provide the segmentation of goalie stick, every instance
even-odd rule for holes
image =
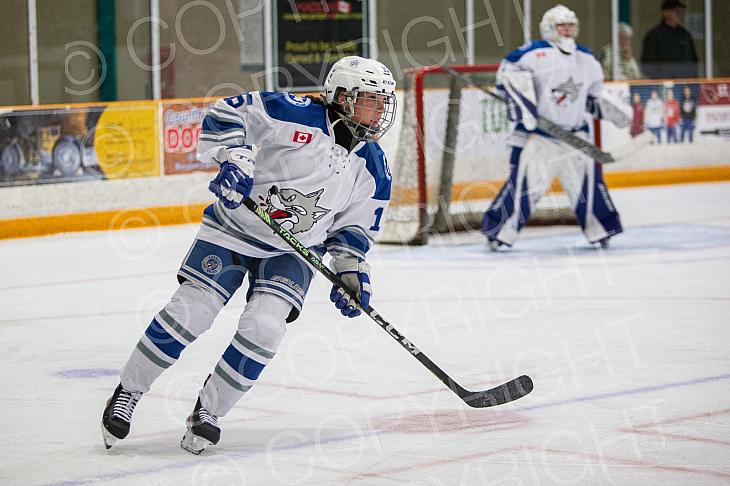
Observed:
[[[533,388],[533,383],[530,377],[525,375],[520,376],[493,388],[481,391],[470,391],[461,386],[431,360],[409,340],[390,324],[372,307],[362,308],[359,299],[355,296],[356,301],[363,311],[426,368],[469,406],[476,408],[484,408],[504,404],[520,398],[530,393]],[[251,197],[244,198],[243,204],[264,222],[279,236],[285,241],[302,257],[333,284],[343,288],[347,288],[336,274],[326,266],[320,258],[297,240],[291,233],[280,225],[261,207],[254,202]]]
[[[551,121],[538,115],[537,118],[538,124],[538,128],[554,137],[583,152],[597,162],[602,164],[615,162],[616,160],[612,154],[605,152],[593,144],[577,136],[570,131],[563,128]],[[507,102],[503,97],[493,91],[483,87],[468,76],[455,70],[448,66],[442,64],[441,68],[451,75],[480,90],[490,96],[506,104]]]

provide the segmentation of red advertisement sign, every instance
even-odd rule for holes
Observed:
[[[164,168],[165,174],[178,174],[196,171],[206,171],[215,170],[216,166],[209,164],[203,164],[196,159],[197,149],[197,143],[201,130],[202,122],[209,104],[200,102],[172,102],[163,104],[163,133],[164,155]]]
[[[700,105],[730,104],[730,83],[704,83],[700,85]]]

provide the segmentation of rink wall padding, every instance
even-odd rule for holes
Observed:
[[[203,204],[129,209],[56,215],[48,215],[4,220],[0,220],[0,239],[31,237],[41,236],[67,232],[119,230],[170,225],[198,223],[202,220],[202,213],[207,204]]]
[[[8,107],[0,108],[0,239],[30,237],[66,232],[114,230],[200,222],[202,210],[214,197],[206,188],[217,167],[206,166],[195,160],[199,130],[207,107],[213,99],[189,99]],[[636,115],[644,121],[642,126],[618,129],[607,123],[597,124],[602,147],[609,151],[630,142],[637,132],[657,124],[655,142],[616,162],[605,166],[605,180],[611,189],[681,183],[730,181],[730,78],[708,80],[677,80],[609,83],[609,88],[632,105]],[[491,199],[502,184],[501,172],[485,176],[472,174],[471,180],[455,180],[453,194],[468,194],[470,198]],[[398,147],[406,143],[400,139],[403,110],[399,110],[395,125],[380,141],[390,160],[391,171],[398,168]],[[672,117],[665,119],[650,103],[667,113],[689,93],[696,104],[696,112],[690,124]],[[476,117],[468,126],[480,128],[483,136],[493,136],[494,123],[485,123],[484,116],[495,116],[480,103],[470,103],[461,110]],[[484,157],[484,147],[496,144],[475,144],[480,160]],[[394,193],[417,190],[406,185],[394,189]],[[399,103],[403,107],[404,93],[398,91]],[[448,99],[448,90],[444,87],[442,95]],[[434,88],[431,95],[439,95],[439,88]],[[559,184],[553,184],[553,190],[560,191]]]
[[[203,209],[210,203],[191,204],[72,213],[33,216],[0,220],[0,239],[34,237],[67,232],[119,230],[160,226],[201,223]],[[605,174],[606,181],[610,189],[673,184],[730,181],[730,166],[712,166],[638,171]],[[486,181],[484,187],[501,187],[502,181]],[[559,185],[555,184],[553,189],[559,190]]]

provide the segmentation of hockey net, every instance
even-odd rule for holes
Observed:
[[[430,233],[464,230],[478,230],[484,213],[509,174],[509,150],[506,139],[511,127],[503,104],[475,88],[464,85],[437,66],[428,66],[404,71],[404,93],[400,110],[402,115],[397,138],[397,147],[386,147],[386,152],[396,157],[389,162],[393,180],[390,207],[379,242],[426,245]],[[574,221],[567,199],[555,181],[552,190],[543,197],[530,218],[530,223],[565,224]],[[498,65],[456,65],[451,68],[466,73],[475,81],[487,88],[493,87]]]

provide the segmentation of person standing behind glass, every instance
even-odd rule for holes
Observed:
[[[656,143],[661,143],[661,133],[664,122],[664,110],[663,101],[659,98],[657,90],[652,90],[650,99],[647,101],[644,113],[645,127],[654,135]]]
[[[698,76],[698,60],[693,40],[689,31],[682,27],[682,23],[686,6],[678,0],[663,0],[662,5],[662,22],[647,33],[644,38],[641,59],[642,69],[646,77],[653,79],[680,78],[693,78]]]
[[[667,136],[667,143],[677,143],[677,138],[676,127],[679,122],[680,117],[679,108],[679,104],[675,98],[674,100],[674,94],[673,89],[668,89],[666,93],[666,99],[664,103],[664,114]]]
[[[634,93],[632,99],[632,123],[630,129],[630,134],[632,138],[637,136],[644,131],[644,107],[641,101],[640,93]]]
[[[634,57],[631,42],[632,42],[633,30],[628,24],[620,21],[618,32],[619,60],[619,68],[616,80],[641,79],[643,76],[638,64]],[[610,45],[607,45],[602,48],[599,58],[603,69],[605,79],[613,79],[612,66],[612,49]]]
[[[680,128],[680,142],[684,142],[685,138],[685,134],[687,134],[689,143],[693,143],[693,135],[695,127],[696,111],[697,104],[692,95],[692,92],[689,86],[684,86],[684,94],[680,104],[681,115]]]

